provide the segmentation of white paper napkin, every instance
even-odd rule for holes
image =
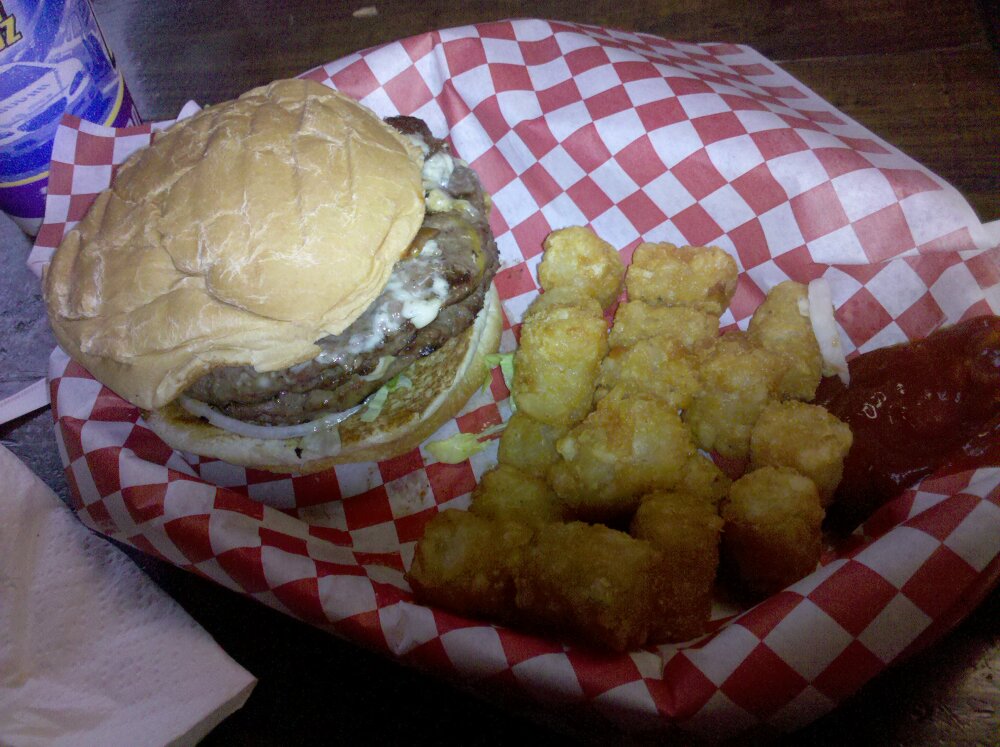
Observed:
[[[0,446],[0,745],[140,745],[194,744],[246,701],[257,680],[232,660],[193,619],[111,544],[87,530],[53,492],[8,450]]]

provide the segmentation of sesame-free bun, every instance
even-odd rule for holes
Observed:
[[[377,416],[371,422],[364,420],[365,407],[318,438],[261,439],[244,436],[220,429],[191,414],[175,402],[145,415],[147,423],[167,444],[176,449],[273,472],[306,474],[325,470],[337,464],[388,459],[413,449],[459,412],[485,380],[490,368],[485,359],[498,349],[502,330],[502,311],[495,287],[491,286],[484,301],[484,305],[471,326],[429,356],[419,359],[404,371],[410,386],[399,386],[391,392]]]
[[[316,339],[342,332],[381,292],[393,267],[418,231],[424,216],[421,152],[406,138],[355,101],[314,81],[284,80],[250,91],[236,100],[214,105],[158,134],[150,146],[130,157],[78,226],[68,234],[56,252],[43,282],[51,324],[63,349],[121,397],[146,410],[164,407],[207,371],[223,365],[252,366],[259,371],[281,370],[317,355]]]

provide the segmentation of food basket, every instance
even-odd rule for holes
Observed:
[[[141,414],[57,350],[51,358],[49,378],[58,441],[77,515],[93,529],[361,645],[487,693],[512,692],[543,708],[636,733],[680,729],[710,740],[791,730],[818,718],[892,663],[937,640],[995,586],[1000,568],[1000,465],[931,476],[884,507],[855,536],[825,554],[819,570],[754,607],[722,615],[703,639],[613,655],[415,604],[403,576],[426,521],[444,508],[465,508],[477,479],[495,463],[496,441],[461,464],[440,463],[423,447],[385,462],[347,465],[309,477],[266,473],[172,451],[145,426]],[[754,50],[736,44],[694,44],[570,23],[518,20],[431,32],[349,56],[303,74],[356,97],[383,117],[399,113],[419,116],[479,173],[495,204],[491,220],[503,261],[495,282],[506,312],[502,349],[511,351],[523,312],[537,293],[536,272],[544,237],[555,228],[587,224],[628,258],[640,240],[721,246],[738,259],[739,287],[722,324],[743,326],[768,289],[786,279],[828,279],[848,353],[924,336],[945,323],[1000,310],[1000,241],[950,185],[838,111]],[[67,117],[54,144],[46,218],[29,262],[38,269],[131,152],[146,145],[165,123],[113,130]],[[497,369],[490,384],[430,440],[481,431],[510,417],[509,393]]]

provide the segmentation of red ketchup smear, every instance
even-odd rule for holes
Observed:
[[[847,388],[836,376],[822,380],[814,401],[850,425],[855,440],[846,459],[843,479],[827,512],[826,527],[838,532],[851,532],[879,507],[922,478],[942,468],[957,471],[985,466],[1000,466],[1000,316],[982,316],[936,331],[925,339],[876,350],[858,356],[849,362],[850,384]]]

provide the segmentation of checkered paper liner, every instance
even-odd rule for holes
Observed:
[[[442,508],[466,507],[477,478],[495,462],[496,442],[461,465],[440,464],[422,447],[388,462],[348,465],[313,476],[274,475],[172,451],[147,429],[139,413],[57,349],[50,360],[50,385],[57,435],[76,512],[94,529],[367,647],[491,693],[514,693],[541,707],[635,731],[682,729],[710,739],[795,729],[825,713],[888,665],[934,641],[965,615],[994,587],[1000,572],[1000,463],[927,479],[873,515],[860,535],[826,554],[820,570],[755,607],[714,623],[711,634],[695,642],[614,656],[415,604],[403,577],[425,523]],[[629,257],[639,240],[722,245],[741,263],[739,289],[722,323],[744,325],[768,288],[783,280],[829,279],[849,352],[925,335],[942,324],[1000,310],[1000,244],[952,187],[838,111],[750,48],[729,44],[692,44],[574,24],[521,20],[433,32],[359,53],[304,74],[353,95],[382,115],[419,115],[478,171],[495,201],[492,221],[503,261],[496,282],[507,315],[502,346],[512,350],[521,314],[537,293],[535,273],[543,238],[556,227],[587,223]],[[39,268],[130,152],[147,145],[159,125],[112,130],[67,118],[55,142],[46,218],[30,261]],[[499,423],[509,415],[508,392],[496,371],[491,383],[431,440]]]

